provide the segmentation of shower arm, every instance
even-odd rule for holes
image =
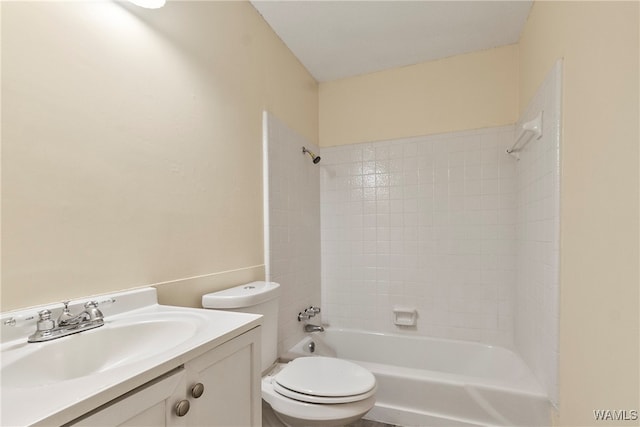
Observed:
[[[314,164],[320,163],[321,157],[316,155],[311,151],[307,149],[303,145],[302,149],[302,153],[305,154],[305,153],[309,155],[311,158]]]

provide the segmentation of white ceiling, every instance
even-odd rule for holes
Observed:
[[[517,42],[531,6],[532,0],[505,1],[259,1],[253,0],[252,4],[308,70],[320,82],[328,81],[495,47]]]

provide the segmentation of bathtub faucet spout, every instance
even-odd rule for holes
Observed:
[[[324,328],[321,326],[310,324],[306,324],[304,327],[304,331],[307,332],[324,332]]]

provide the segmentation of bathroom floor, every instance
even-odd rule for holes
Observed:
[[[380,422],[363,419],[360,420],[344,427],[398,427],[400,426],[395,426],[393,425]]]
[[[277,418],[269,405],[262,401],[262,415],[263,427],[286,427]],[[389,424],[363,419],[344,427],[400,427]]]

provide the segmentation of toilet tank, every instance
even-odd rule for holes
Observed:
[[[207,294],[202,297],[202,304],[203,308],[258,314],[263,315],[261,330],[261,372],[267,370],[277,359],[279,295],[280,291],[280,284],[273,282],[256,281],[254,282]]]

